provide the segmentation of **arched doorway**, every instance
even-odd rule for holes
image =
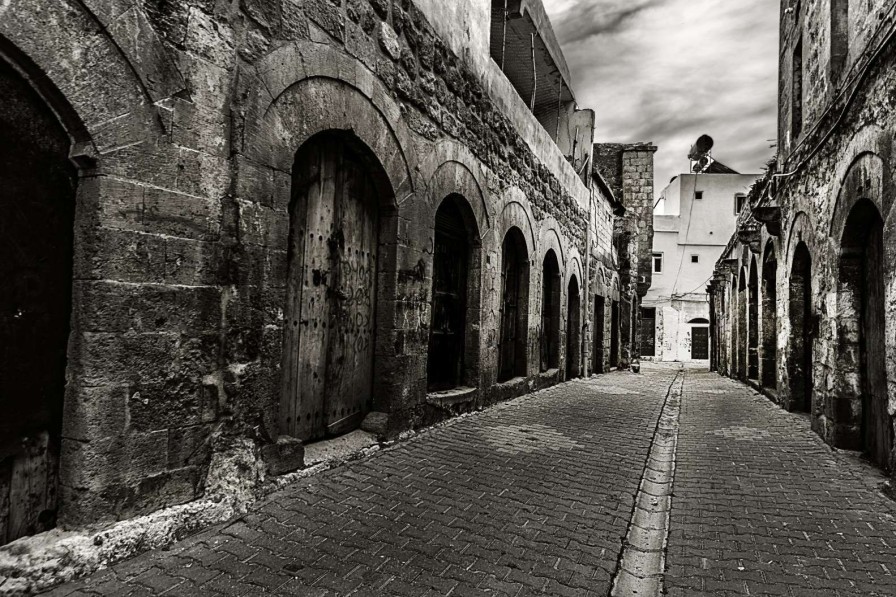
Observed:
[[[436,391],[477,384],[472,371],[478,358],[470,324],[474,320],[478,305],[479,285],[475,282],[478,278],[478,236],[475,225],[475,220],[465,199],[459,195],[449,195],[441,204],[436,213],[434,225],[432,303],[429,346],[428,350],[427,381],[428,390]]]
[[[747,327],[748,337],[747,356],[748,360],[747,377],[753,380],[758,380],[759,360],[758,348],[759,336],[758,306],[759,302],[758,291],[758,277],[756,263],[754,258],[751,263],[748,287],[748,322]]]
[[[690,327],[691,339],[691,353],[690,358],[693,360],[708,360],[710,355],[710,335],[709,320],[705,318],[694,318],[687,322]]]
[[[502,285],[501,320],[499,351],[499,383],[516,377],[523,377],[527,375],[528,294],[529,278],[528,254],[524,236],[518,227],[512,227],[505,236],[502,246],[502,261],[501,265]]]
[[[790,410],[812,413],[813,378],[812,373],[812,315],[811,256],[805,243],[801,241],[797,244],[794,254],[789,282],[789,311],[790,333],[788,369],[790,396]]]
[[[541,328],[540,347],[540,368],[542,372],[559,367],[560,358],[561,294],[561,282],[559,264],[557,257],[554,251],[549,248],[543,261]]]
[[[290,206],[286,319],[284,342],[281,431],[305,441],[343,433],[358,427],[371,406],[374,364],[376,287],[379,235],[379,207],[382,193],[376,185],[386,177],[372,153],[356,138],[332,131],[314,136],[297,152],[293,170],[293,195]]]
[[[610,368],[615,368],[619,366],[620,332],[620,310],[619,301],[613,300],[611,303],[611,310],[610,323],[611,327],[610,332],[610,345],[609,364]]]
[[[762,386],[768,388],[776,388],[777,368],[777,289],[776,285],[777,267],[777,261],[773,245],[769,243],[763,260],[762,277],[762,331],[761,378]]]
[[[0,57],[0,211],[0,372],[0,524],[0,544],[54,528],[58,506],[57,493],[67,346],[69,334],[72,297],[73,243],[77,171],[69,160],[70,137],[43,100],[12,66]]]
[[[593,348],[593,373],[604,373],[605,329],[605,297],[597,295],[594,299]]]
[[[840,399],[852,402],[851,413],[861,413],[859,421],[854,421],[852,427],[858,426],[861,432],[859,446],[873,462],[884,467],[888,466],[892,435],[887,407],[888,395],[885,365],[885,341],[883,243],[883,221],[876,206],[868,199],[861,199],[855,204],[847,217],[842,237],[838,273],[838,330],[839,344],[838,365],[841,369]]]
[[[737,376],[745,380],[747,376],[747,348],[748,344],[747,333],[747,287],[745,270],[742,268],[740,272],[737,297],[737,311],[736,334],[737,340],[736,344],[737,348]]]
[[[581,366],[580,362],[581,358],[580,342],[581,318],[580,314],[581,306],[579,287],[576,277],[572,275],[568,287],[567,339],[566,354],[566,378],[571,379],[581,376]]]

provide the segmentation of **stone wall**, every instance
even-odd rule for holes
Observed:
[[[561,364],[566,357],[566,295],[573,276],[582,290],[583,374],[592,371],[594,329],[602,325],[609,345],[610,301],[634,302],[626,295],[645,282],[637,276],[620,286],[611,234],[610,198],[585,186],[559,152],[520,127],[539,127],[533,116],[501,109],[520,100],[509,85],[485,85],[503,76],[494,64],[486,77],[440,38],[424,13],[408,0],[246,0],[242,1],[11,0],[0,5],[0,53],[58,117],[72,140],[70,155],[79,172],[75,214],[73,291],[59,470],[60,523],[65,527],[122,519],[195,499],[205,491],[212,456],[251,446],[249,458],[276,457],[283,430],[284,336],[287,325],[291,244],[296,235],[292,206],[299,192],[296,153],[330,133],[361,157],[378,199],[373,396],[369,408],[389,421],[381,431],[388,436],[562,380],[566,368],[538,374],[541,263],[548,248],[558,255],[562,283]],[[434,218],[443,198],[460,195],[476,261],[471,268],[466,399],[448,405],[427,395],[427,359],[432,302]],[[497,384],[502,284],[502,242],[512,228],[521,232],[530,269],[525,376]],[[634,215],[653,199],[648,164],[652,147],[626,149],[622,196],[628,204],[627,271],[639,268],[638,250],[650,251],[649,231],[635,224]],[[604,322],[594,322],[594,297],[608,299]],[[263,481],[264,468],[250,467],[244,472],[251,482]]]
[[[619,365],[624,368],[628,367],[633,359],[639,358],[638,328],[641,299],[645,296],[652,283],[651,255],[653,240],[653,217],[654,195],[653,155],[657,148],[650,143],[632,144],[601,143],[595,145],[595,165],[607,178],[607,182],[625,209],[625,213],[614,221],[614,241],[619,260],[619,272],[623,298],[620,311],[622,352]]]
[[[788,409],[811,411],[814,429],[832,446],[865,451],[880,467],[893,469],[896,459],[893,449],[896,367],[895,345],[891,340],[896,329],[896,311],[892,308],[896,283],[891,255],[896,242],[892,229],[893,163],[892,139],[896,127],[892,90],[896,78],[891,19],[882,3],[850,4],[850,46],[848,60],[841,70],[832,67],[829,37],[833,27],[828,2],[803,3],[803,12],[782,19],[780,153],[769,177],[750,194],[752,212],[741,217],[737,232],[719,262],[711,289],[716,334],[721,338],[715,365],[724,375],[747,376],[736,361],[750,332],[734,317],[743,301],[737,278],[757,276],[761,288],[754,328],[759,337],[758,372],[751,381]],[[805,92],[802,105],[806,119],[801,136],[791,140],[789,126],[794,84],[790,58],[800,30],[803,38]]]

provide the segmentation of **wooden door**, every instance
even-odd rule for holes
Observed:
[[[469,260],[469,243],[460,213],[453,203],[446,201],[437,213],[434,242],[432,310],[428,359],[428,389],[441,390],[458,387],[462,384],[466,313],[467,275]]]
[[[619,339],[620,327],[619,305],[618,301],[612,301],[611,308],[611,328],[610,351],[609,359],[611,368],[618,366],[619,358]]]
[[[885,357],[886,353],[885,338],[885,304],[883,254],[883,229],[881,220],[876,219],[873,225],[867,226],[867,245],[865,250],[864,279],[862,309],[862,363],[864,370],[863,422],[865,450],[874,463],[888,468],[892,442],[891,419],[887,409],[888,397]]]
[[[290,263],[287,293],[287,330],[284,347],[284,402],[281,417],[281,429],[305,441],[342,433],[358,427],[369,408],[372,390],[377,250],[377,200],[370,174],[359,156],[337,137],[324,137],[299,153],[296,165],[290,241]]]
[[[648,357],[654,357],[656,354],[656,308],[641,308],[641,314],[640,337],[640,348],[641,356]]]
[[[709,327],[694,327],[692,331],[691,358],[696,360],[709,359]]]
[[[576,279],[572,278],[568,287],[567,337],[566,362],[566,374],[567,380],[581,376],[580,359],[580,296]]]
[[[516,376],[518,368],[517,363],[520,357],[518,353],[519,335],[521,268],[520,258],[512,239],[508,238],[504,242],[502,254],[502,295],[501,318],[501,332],[499,352],[499,381],[506,381]]]
[[[605,323],[605,299],[601,296],[595,297],[594,314],[594,372],[599,373],[604,373],[604,345]]]
[[[0,58],[0,244],[0,544],[53,528],[56,520],[58,475],[67,348],[70,325],[74,215],[77,173],[68,160],[70,140],[53,113],[23,79]]]

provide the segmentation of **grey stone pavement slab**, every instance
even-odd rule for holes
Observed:
[[[243,518],[206,530],[167,549],[149,552],[52,591],[52,595],[466,595],[608,595],[615,574],[663,402],[678,366],[647,364],[640,375],[622,372],[557,386],[426,432],[372,457],[315,475],[269,496]],[[879,494],[881,475],[851,455],[832,452],[810,431],[808,419],[784,412],[744,386],[710,373],[688,368],[684,379],[664,583],[668,596],[733,595],[896,595],[896,504]]]
[[[811,431],[808,416],[785,412],[764,397],[736,382],[713,373],[689,371],[684,387],[667,563],[666,588],[671,597],[746,595],[834,596],[845,595],[896,595],[896,504],[877,490],[885,477],[852,454],[833,451]]]

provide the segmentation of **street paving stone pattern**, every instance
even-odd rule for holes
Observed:
[[[665,594],[674,597],[745,595],[832,596],[896,594],[896,504],[879,492],[884,477],[853,454],[832,451],[811,431],[808,417],[787,413],[743,385],[704,370],[672,364],[646,364],[640,374],[618,372],[556,386],[433,429],[367,458],[311,476],[267,497],[249,514],[181,541],[169,549],[149,552],[49,592],[54,595],[256,595],[265,593],[314,596],[617,595],[613,585],[660,415],[675,383],[682,390],[669,523],[662,578]]]

